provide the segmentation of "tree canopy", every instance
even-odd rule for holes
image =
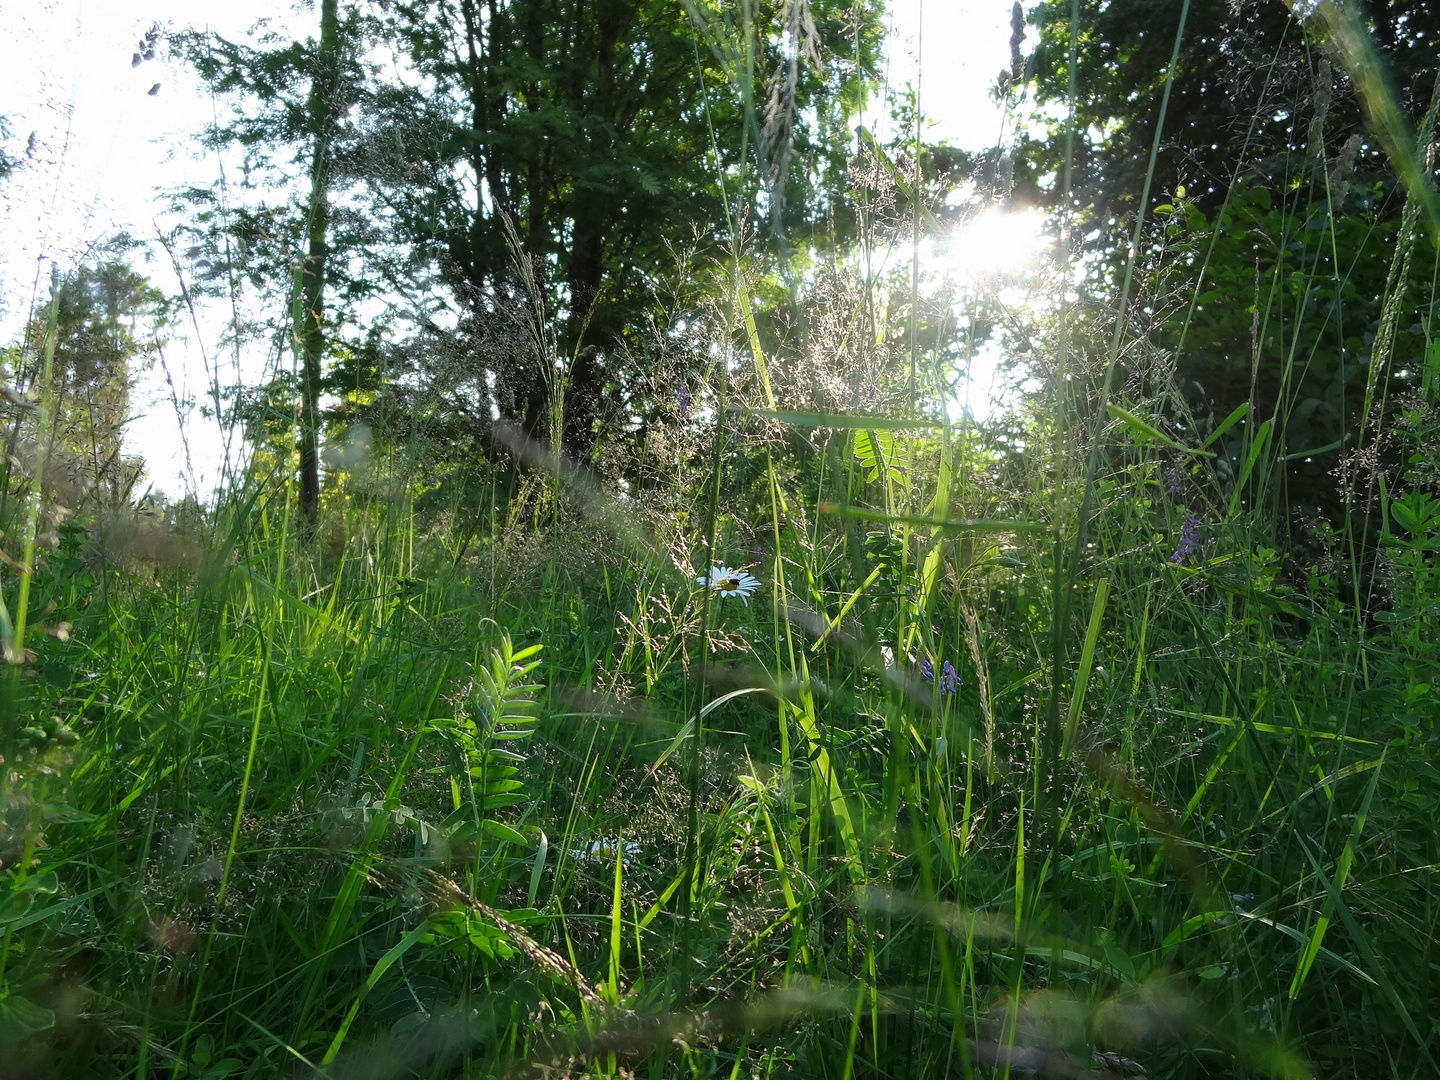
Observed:
[[[1273,417],[1289,457],[1288,476],[1296,501],[1336,512],[1339,489],[1331,472],[1360,432],[1373,359],[1386,366],[1397,393],[1414,384],[1426,339],[1420,328],[1401,330],[1393,356],[1374,353],[1406,192],[1368,115],[1377,94],[1393,101],[1412,138],[1432,100],[1440,6],[1375,2],[1343,9],[1375,43],[1381,76],[1370,89],[1355,87],[1323,21],[1302,5],[1201,0],[1182,5],[1110,0],[1082,0],[1074,40],[1077,94],[1070,119],[1071,3],[1053,0],[1030,11],[1040,39],[1029,62],[1033,105],[1044,120],[1017,148],[1017,196],[1071,216],[1079,249],[1090,257],[1091,287],[1101,292],[1117,285],[1127,262],[1129,225],[1139,211],[1150,216],[1148,267],[1175,284],[1140,296],[1133,315],[1140,338],[1171,355],[1183,397],[1176,423],[1214,425],[1243,405],[1255,420],[1232,430],[1225,443],[1234,466],[1256,422]],[[1433,246],[1424,243],[1403,271],[1418,286],[1428,281],[1434,267]],[[1153,166],[1148,205],[1139,201]]]
[[[838,243],[852,220],[844,174],[851,118],[875,79],[882,11],[879,3],[792,0],[754,7],[751,27],[735,26],[727,8],[665,0],[445,0],[348,8],[340,20],[341,88],[327,134],[332,159],[328,273],[333,279],[332,344],[366,297],[383,296],[450,358],[465,357],[473,439],[498,415],[584,459],[602,426],[624,421],[637,405],[629,362],[656,295],[678,282],[678,245],[699,244],[714,258],[735,230],[751,230],[785,256],[787,234]],[[317,44],[265,38],[247,45],[191,34],[176,40],[208,84],[236,103],[237,113],[208,133],[214,145],[241,147],[251,168],[241,182],[254,194],[225,206],[218,190],[182,193],[209,215],[202,224],[211,280],[237,274],[272,292],[301,244],[302,213],[283,180],[314,134],[305,106]],[[551,327],[543,342],[515,322],[517,307]],[[441,426],[461,418],[431,416]]]

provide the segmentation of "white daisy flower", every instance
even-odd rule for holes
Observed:
[[[713,566],[708,573],[697,576],[696,580],[698,584],[708,587],[721,596],[736,596],[748,605],[748,599],[760,586],[760,581],[748,573],[723,566]]]

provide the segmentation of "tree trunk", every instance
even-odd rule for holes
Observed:
[[[583,461],[589,457],[595,441],[595,427],[607,374],[603,361],[604,351],[614,343],[593,332],[591,325],[607,274],[607,248],[611,240],[603,224],[608,216],[604,205],[594,205],[594,197],[578,195],[574,197],[572,244],[567,282],[571,307],[562,344],[572,362],[564,407],[563,449],[572,458]],[[594,44],[596,79],[588,94],[588,108],[597,115],[615,116],[615,53],[635,18],[634,4],[599,4],[590,13],[596,22]],[[623,146],[608,141],[591,147],[596,156],[623,156]],[[622,136],[627,124],[617,124]]]
[[[297,274],[297,300],[294,315],[294,330],[302,357],[302,407],[300,421],[300,512],[311,527],[317,520],[319,489],[318,462],[319,418],[319,396],[325,340],[323,309],[329,211],[330,153],[332,128],[343,106],[339,99],[338,0],[322,0],[320,41],[308,104],[308,112],[313,146],[307,219],[307,251]]]
[[[586,341],[586,335],[605,275],[605,239],[593,225],[591,215],[581,214],[576,217],[569,275],[570,310],[562,345],[571,363],[563,410],[563,449],[568,456],[584,462],[589,456],[594,443],[594,426],[598,415],[605,374],[596,351],[607,342]]]

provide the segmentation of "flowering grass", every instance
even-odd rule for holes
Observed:
[[[805,334],[762,336],[755,323],[756,268],[736,253],[689,324],[709,362],[621,458],[567,463],[515,432],[497,431],[490,499],[437,512],[402,442],[328,478],[318,528],[304,529],[285,469],[251,471],[190,521],[128,518],[125,545],[8,473],[3,526],[27,554],[4,569],[3,832],[0,836],[0,1040],[9,1077],[74,1077],[947,1076],[1431,1076],[1440,1050],[1435,754],[1440,517],[1423,472],[1434,453],[1434,372],[1392,438],[1410,467],[1342,475],[1343,521],[1289,504],[1289,454],[1270,419],[1187,426],[1165,419],[1177,392],[1173,361],[1135,336],[1128,373],[1073,346],[1116,308],[1095,298],[1087,318],[1035,305],[1033,390],[983,426],[957,411],[953,296],[907,311],[917,285],[839,262],[795,294],[816,313]],[[16,431],[44,432],[28,401]]]
[[[7,679],[8,745],[4,1035],[18,1075],[364,1076],[710,1072],[821,1075],[990,1075],[994,1070],[1169,1075],[1358,1075],[1404,1057],[1423,1075],[1437,910],[1432,898],[1426,615],[1366,627],[1319,573],[1299,585],[1278,563],[1260,510],[1196,512],[1227,503],[1222,481],[1189,475],[1184,496],[1165,490],[1169,454],[1112,434],[1083,573],[1067,586],[1062,513],[1082,499],[1083,459],[1010,459],[963,422],[860,447],[853,421],[722,424],[714,535],[694,528],[715,478],[701,454],[688,465],[695,484],[622,507],[593,490],[555,497],[537,529],[495,522],[458,562],[440,534],[419,535],[404,484],[332,490],[325,527],[347,539],[330,555],[294,536],[292,491],[260,483],[186,540],[200,554],[189,566],[98,557],[84,529],[65,527],[35,575],[31,607],[71,623]],[[1390,548],[1420,608],[1428,595],[1431,523],[1419,508]],[[1022,467],[1056,477],[1049,485],[977,483],[978,473]],[[1074,614],[1057,626],[1057,572]],[[946,502],[936,477],[969,477]],[[763,545],[752,572],[729,566]]]

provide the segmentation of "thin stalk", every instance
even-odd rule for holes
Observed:
[[[43,365],[40,383],[40,405],[37,426],[37,446],[38,454],[26,518],[22,562],[19,571],[19,589],[13,621],[13,651],[7,658],[12,665],[23,665],[25,656],[24,639],[27,623],[39,520],[43,508],[45,474],[54,433],[55,405],[52,381],[58,330],[58,305],[60,286],[58,270],[52,267],[52,297],[48,316]],[[7,926],[6,942],[8,946],[9,934]]]

